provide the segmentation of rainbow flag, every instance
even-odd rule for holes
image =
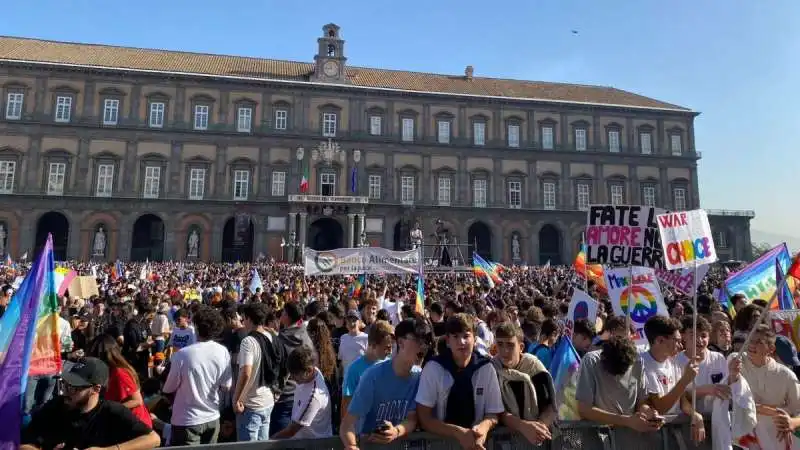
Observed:
[[[574,267],[577,274],[588,281],[593,281],[601,292],[607,293],[607,288],[605,281],[603,266],[600,264],[587,264],[586,259],[586,245],[585,243],[581,245],[581,250],[578,254],[574,263]]]
[[[115,264],[112,269],[111,276],[112,276],[112,280],[115,281],[121,278],[125,278],[125,273],[121,263],[119,260],[116,260]]]
[[[425,296],[424,277],[422,272],[419,271],[417,281],[416,297],[415,306],[415,312],[419,314],[424,314],[425,303],[424,302]]]
[[[361,274],[355,278],[353,282],[350,287],[349,294],[350,298],[355,298],[360,296],[362,288],[366,285],[366,274]]]
[[[786,273],[792,264],[791,258],[785,243],[777,246],[764,254],[741,270],[732,274],[725,280],[724,287],[728,295],[743,294],[749,303],[758,298],[769,301],[775,292],[778,280],[776,266],[779,265],[781,273]],[[795,277],[789,277],[787,284],[789,292],[793,292],[795,287]],[[780,310],[778,302],[773,302],[772,310]]]
[[[0,450],[15,449],[20,446],[20,432],[23,420],[22,413],[22,405],[29,375],[56,374],[61,372],[60,343],[58,333],[58,299],[55,286],[52,236],[48,235],[44,248],[20,286],[19,290],[13,297],[6,312],[0,320],[0,424]]]
[[[503,282],[499,275],[499,272],[505,269],[504,266],[501,270],[499,264],[487,262],[477,253],[473,251],[473,272],[477,278],[484,276],[486,277],[489,285],[492,289],[497,283]]]
[[[556,396],[556,403],[559,420],[579,420],[576,397],[577,383],[581,359],[574,347],[569,337],[563,336],[559,341],[556,347],[548,369],[553,379]]]
[[[77,276],[77,272],[71,269],[63,267],[57,267],[54,272],[55,284],[57,291],[58,295],[62,297],[69,287],[71,283]]]

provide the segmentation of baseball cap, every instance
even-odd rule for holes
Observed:
[[[786,365],[790,367],[796,367],[800,366],[800,359],[798,359],[798,354],[795,346],[791,340],[787,336],[778,335],[776,338],[776,353],[780,360]]]
[[[87,387],[95,385],[105,386],[109,377],[109,371],[108,366],[104,362],[97,358],[91,357],[86,357],[75,363],[70,367],[68,371],[62,372],[61,378],[66,384],[76,387]]]

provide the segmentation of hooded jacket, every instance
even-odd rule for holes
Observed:
[[[283,346],[286,359],[282,364],[280,372],[280,378],[283,382],[281,388],[281,394],[277,401],[280,403],[293,402],[294,392],[297,384],[289,378],[287,363],[289,355],[296,349],[302,346],[305,346],[311,349],[315,356],[315,361],[317,358],[315,348],[305,328],[301,325],[295,325],[287,327],[280,331],[277,337],[279,344]]]

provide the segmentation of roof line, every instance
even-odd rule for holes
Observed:
[[[242,76],[207,74],[202,73],[147,69],[142,69],[67,63],[0,58],[0,62],[36,65],[48,65],[69,68],[82,68],[100,70],[114,70],[148,74],[163,74],[178,75],[205,78],[218,78],[243,81],[271,82],[294,85],[305,85],[331,87],[342,87],[354,89],[388,92],[407,93],[456,97],[519,101],[607,107],[657,111],[666,111],[684,114],[698,114],[691,109],[658,107],[577,101],[550,99],[530,98],[442,92],[409,90],[405,89],[364,86],[349,84],[345,85],[311,81],[300,81]]]

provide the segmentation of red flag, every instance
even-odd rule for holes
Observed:
[[[791,276],[797,279],[800,279],[800,253],[798,253],[795,257],[792,263],[792,264],[787,272],[787,275]]]

